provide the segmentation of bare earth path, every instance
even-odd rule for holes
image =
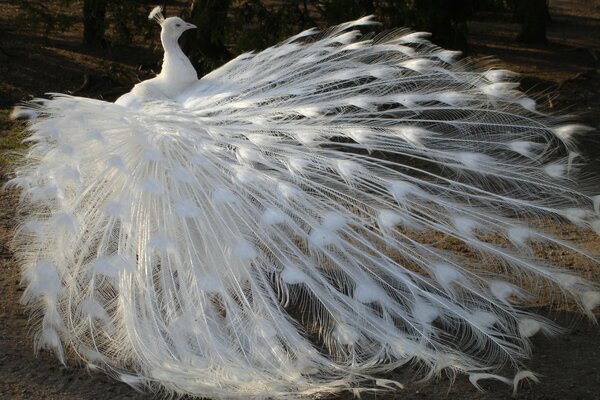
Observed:
[[[518,27],[507,18],[503,23],[481,18],[470,24],[472,49],[475,57],[494,55],[507,67],[524,75],[523,88],[542,94],[541,99],[548,107],[577,114],[588,124],[596,128],[597,134],[585,140],[583,149],[591,164],[592,173],[600,173],[600,71],[600,0],[550,0],[553,23],[549,28],[549,44],[523,47],[512,40]],[[57,400],[150,399],[159,398],[150,394],[140,393],[125,385],[71,362],[68,367],[63,367],[51,353],[43,352],[36,357],[33,352],[33,338],[28,329],[26,311],[17,303],[22,293],[18,268],[12,258],[7,242],[12,233],[15,199],[13,193],[0,192],[0,399],[52,399]],[[0,14],[0,44],[13,58],[7,59],[0,55],[0,107],[6,108],[30,94],[41,95],[47,91],[75,90],[80,86],[83,70],[99,73],[105,67],[124,74],[135,74],[135,60],[121,61],[118,53],[112,54],[112,62],[99,61],[98,54],[79,52],[74,34],[66,34],[48,44],[43,43],[32,34],[15,28],[13,21],[15,9],[7,6]],[[534,337],[534,355],[526,366],[540,375],[540,384],[523,383],[516,398],[533,400],[600,399],[600,328],[569,310],[553,310],[544,307],[541,311],[570,329],[567,334],[556,338]],[[406,369],[389,374],[391,378],[404,382],[405,390],[392,394],[364,395],[368,399],[436,399],[441,398],[471,400],[511,399],[511,388],[501,383],[483,382],[486,393],[479,392],[463,377],[458,377],[452,386],[446,377],[423,384],[413,382],[414,371]],[[600,249],[600,237],[565,228],[563,236],[572,238],[590,250]],[[557,261],[578,270],[600,282],[600,271],[587,268],[565,254],[554,254]],[[10,127],[5,112],[0,114],[0,153],[4,132]],[[151,53],[140,49],[133,59],[147,59]],[[81,95],[97,97],[96,87]],[[4,182],[7,172],[0,169],[0,181]],[[353,398],[348,394],[335,397],[339,399]],[[0,162],[0,168],[5,168],[6,162]]]

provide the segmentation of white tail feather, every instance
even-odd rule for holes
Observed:
[[[469,374],[475,387],[480,379],[496,378],[516,387],[520,379],[536,377],[526,370],[509,379],[482,372],[528,355],[530,335],[554,331],[550,323],[518,309],[542,287],[554,287],[589,311],[600,303],[599,287],[545,260],[532,259],[531,245],[549,243],[588,257],[586,252],[539,229],[526,226],[525,216],[546,216],[600,231],[599,197],[574,184],[566,160],[574,135],[586,130],[578,125],[565,125],[534,112],[534,104],[517,90],[513,74],[503,70],[482,70],[452,61],[458,55],[430,45],[424,33],[395,32],[378,41],[361,38],[351,27],[375,23],[368,17],[333,28],[322,36],[312,29],[264,52],[244,54],[198,81],[169,101],[145,101],[137,108],[61,95],[43,102],[30,117],[28,129],[33,145],[11,184],[21,188],[23,224],[14,243],[27,287],[22,301],[39,306],[45,316],[37,348],[51,348],[62,358],[61,340],[73,347],[93,368],[100,367],[132,385],[160,384],[169,391],[200,396],[293,398],[374,385],[389,389],[400,384],[368,378],[415,360],[435,374],[446,369]],[[164,18],[158,6],[149,16],[161,23]]]

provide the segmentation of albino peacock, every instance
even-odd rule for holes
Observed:
[[[414,362],[431,378],[443,372],[468,374],[476,386],[481,378],[496,378],[511,384],[533,375],[521,363],[530,354],[529,337],[540,331],[552,334],[558,327],[518,306],[543,291],[574,300],[589,315],[600,302],[598,286],[533,254],[537,243],[545,242],[594,258],[537,226],[542,219],[573,223],[600,233],[600,199],[573,182],[576,154],[573,137],[587,128],[537,112],[535,102],[517,90],[514,73],[453,60],[459,55],[430,44],[425,33],[398,31],[375,37],[362,36],[356,27],[375,23],[369,16],[322,32],[310,29],[262,52],[244,54],[200,79],[176,42],[182,31],[195,27],[178,18],[164,18],[158,8],[149,15],[160,23],[165,56],[162,72],[155,78],[141,83],[115,103],[62,95],[29,103],[15,112],[28,115],[29,149],[9,184],[20,188],[23,220],[15,236],[15,253],[23,268],[24,302],[32,306],[37,349],[52,349],[63,362],[67,351],[124,382],[170,392],[217,398],[278,398],[320,395],[345,390],[393,390],[401,384],[381,378],[383,372]],[[462,244],[463,251],[449,250],[440,244],[445,237]],[[511,379],[498,375],[497,370],[508,364],[515,369]]]

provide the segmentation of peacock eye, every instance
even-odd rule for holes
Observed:
[[[176,27],[180,27],[182,25],[178,23],[177,25],[176,23]]]

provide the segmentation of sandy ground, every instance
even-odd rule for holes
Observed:
[[[549,43],[535,46],[522,46],[513,41],[517,27],[507,18],[498,22],[485,15],[470,23],[472,52],[475,57],[496,56],[500,64],[523,74],[522,88],[535,92],[547,108],[574,114],[600,132],[600,1],[567,0],[551,0],[550,4],[553,22],[549,28]],[[0,108],[9,108],[16,102],[51,91],[75,91],[81,86],[84,72],[94,76],[95,82],[79,94],[101,98],[112,99],[127,89],[129,82],[151,76],[153,67],[160,56],[146,48],[127,49],[105,54],[81,49],[76,40],[76,33],[64,33],[45,43],[35,32],[25,31],[14,25],[15,7],[8,5],[0,11],[0,45],[10,56],[0,54]],[[25,310],[18,303],[22,290],[19,273],[7,244],[13,228],[12,224],[15,201],[14,194],[2,192],[0,196],[0,399],[53,399],[57,400],[154,399],[152,394],[140,393],[125,385],[73,363],[63,367],[52,354],[42,352],[36,357],[33,352],[33,334],[29,331]],[[533,358],[527,362],[527,367],[540,375],[540,384],[524,383],[517,394],[516,399],[600,399],[600,328],[571,310],[559,310],[542,307],[540,311],[569,329],[566,334],[556,338],[534,337]],[[453,383],[446,377],[424,383],[415,382],[414,371],[409,368],[392,373],[389,377],[404,382],[405,389],[392,394],[365,395],[366,399],[511,399],[512,389],[498,382],[483,382],[484,392],[479,392],[461,375]],[[600,172],[600,141],[597,134],[584,139],[582,148],[590,161],[592,173]],[[600,282],[598,266],[586,266],[565,254],[553,253],[552,257]],[[600,238],[568,228],[563,234],[591,250],[600,249]],[[9,128],[5,113],[0,115],[0,131]],[[0,179],[5,180],[7,171],[0,171]],[[348,395],[338,395],[339,399],[352,398]]]

